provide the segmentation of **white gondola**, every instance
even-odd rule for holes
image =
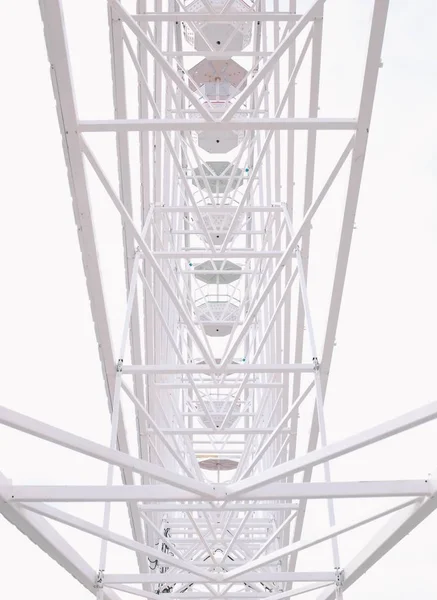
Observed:
[[[220,337],[227,336],[231,333],[234,326],[237,321],[239,312],[239,300],[233,299],[230,295],[220,294],[209,294],[200,300],[197,305],[200,323],[203,327],[206,335],[213,337]]]
[[[225,60],[214,60],[204,59],[187,71],[190,77],[189,86],[193,91],[200,91],[206,97],[210,97],[219,100],[225,100],[234,96],[245,88],[247,84],[247,70],[237,62],[231,59]]]
[[[203,327],[206,335],[213,337],[221,337],[229,335],[232,331],[239,317],[240,309],[240,296],[241,292],[238,286],[239,274],[228,275],[224,272],[227,263],[223,261],[207,261],[195,268],[197,279],[199,283],[198,288],[195,292],[195,302],[200,323]],[[230,263],[227,268],[233,271],[242,269],[233,263]],[[210,269],[220,269],[220,273],[216,275],[210,275]],[[208,276],[203,275],[201,271],[208,271]]]
[[[203,168],[203,172],[206,173],[207,182],[213,195],[222,194],[228,189],[230,191],[240,187],[244,182],[242,175],[244,170],[240,168],[236,168],[234,173],[232,164],[228,161],[207,161]],[[201,169],[199,167],[193,170],[196,177],[192,183],[201,189],[205,189],[207,187],[203,178]],[[234,176],[230,177],[232,173]]]
[[[203,223],[208,231],[214,245],[221,245],[229,231],[233,220],[238,203],[234,202],[233,204],[228,204],[215,213],[210,211],[204,211],[200,207],[200,212]],[[237,232],[240,228],[244,217],[240,215],[237,220],[233,229]],[[235,234],[231,234],[230,237],[232,240]],[[206,236],[202,236],[201,237],[206,238]]]
[[[225,49],[235,51],[240,51],[249,45],[252,37],[252,23],[248,22],[239,22],[227,21],[220,23],[197,22],[195,20],[192,24],[183,22],[184,32],[185,37],[188,43],[192,45],[197,50]],[[195,0],[186,6],[187,13],[200,13],[207,12],[210,6],[215,13],[220,13],[227,4],[227,0],[208,0],[207,3],[202,0]],[[234,0],[228,10],[226,14],[250,12],[252,8],[243,0]]]
[[[196,279],[208,284],[223,285],[230,284],[238,280],[242,276],[237,272],[242,270],[240,266],[231,261],[209,260],[200,264],[195,267]]]
[[[243,140],[245,132],[243,129],[239,129],[231,130],[225,129],[216,131],[201,131],[196,134],[197,142],[200,148],[211,154],[226,154],[237,147]],[[203,104],[207,108],[215,119],[220,119],[224,114],[229,106],[229,102],[225,100],[211,100]],[[236,119],[241,121],[248,117],[247,112],[237,112]],[[200,113],[190,113],[191,118],[197,120],[200,118]]]
[[[189,87],[205,100],[204,105],[215,118],[219,119],[229,107],[232,99],[246,87],[248,72],[234,60],[210,60],[204,59],[188,71],[190,78]],[[210,153],[225,154],[235,148],[242,142],[244,135],[244,130],[224,130],[216,132],[199,132],[196,137],[200,148]],[[241,119],[247,118],[247,113],[243,111],[237,113],[236,118]],[[190,114],[191,118],[200,119],[200,114],[195,112]]]

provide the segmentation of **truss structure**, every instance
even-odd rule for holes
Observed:
[[[40,0],[42,17],[82,256],[111,418],[110,445],[104,446],[2,407],[0,423],[108,463],[106,486],[16,486],[3,475],[0,481],[0,512],[100,599],[140,596],[152,599],[165,592],[169,598],[265,598],[280,600],[300,595],[321,600],[337,598],[437,507],[436,480],[332,482],[329,461],[436,418],[437,402],[340,441],[328,444],[324,407],[373,106],[389,0],[374,0],[361,93],[355,116],[319,115],[322,48],[324,18],[330,9],[330,0],[306,3],[302,12],[293,0],[139,0],[136,4],[108,0],[114,118],[80,119],[76,106],[63,15],[59,0]],[[106,198],[106,211],[118,214],[125,274],[126,302],[116,331],[111,331],[92,215],[93,191]],[[388,507],[363,519],[336,524],[335,498],[398,498]],[[62,523],[101,539],[100,564],[88,565],[49,522]],[[339,536],[378,519],[384,522],[379,533],[353,557],[340,556]],[[115,543],[136,555],[136,571],[111,574],[106,567],[108,548]],[[104,508],[99,525],[77,517],[53,505],[62,502],[100,502]],[[328,526],[303,539],[308,504],[314,501],[326,511]],[[301,554],[327,541],[331,547],[327,564],[314,561],[310,571],[297,570]],[[115,502],[126,504],[132,530],[122,535],[111,529],[111,508]],[[123,485],[114,484],[115,466],[120,469]],[[106,157],[110,150],[117,157],[113,164]],[[324,477],[312,478],[319,465]],[[339,218],[334,227],[331,212]]]

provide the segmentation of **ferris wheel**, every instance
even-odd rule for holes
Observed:
[[[100,600],[167,597],[206,600],[217,598],[283,600],[297,596],[320,600],[340,599],[365,572],[437,508],[437,479],[361,481],[338,481],[331,472],[331,461],[437,418],[437,403],[431,403],[356,434],[330,435],[324,408],[331,366],[337,367],[334,349],[376,91],[389,1],[368,2],[369,20],[359,50],[361,58],[352,78],[357,85],[355,109],[339,115],[336,107],[350,106],[351,98],[336,97],[337,77],[344,77],[341,61],[348,49],[330,58],[330,42],[337,33],[330,0],[148,0],[107,2],[113,113],[82,118],[75,92],[75,62],[67,44],[69,25],[59,0],[40,0],[48,57],[85,276],[110,415],[110,444],[103,445],[6,408],[0,408],[0,423],[107,464],[106,485],[17,485],[0,476],[0,512]],[[101,539],[98,563],[90,564],[53,527],[52,521]],[[381,523],[379,532],[351,556],[341,552],[341,536],[373,522]],[[358,518],[348,509],[344,519],[344,499],[357,502],[366,497],[390,500],[383,509]],[[101,521],[86,520],[58,507],[60,502],[101,503]],[[114,568],[110,555],[114,545],[129,550],[133,558],[130,572]],[[119,525],[114,504],[124,503],[129,516],[126,526]],[[87,94],[98,93],[99,73]],[[115,302],[113,288],[123,300]]]

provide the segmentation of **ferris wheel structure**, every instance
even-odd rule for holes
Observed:
[[[437,507],[436,480],[337,481],[330,472],[333,460],[437,418],[437,403],[429,404],[360,433],[332,440],[326,425],[325,402],[331,365],[339,370],[334,349],[379,71],[389,0],[369,2],[372,13],[363,47],[356,106],[347,114],[337,114],[336,82],[323,75],[323,63],[329,56],[330,0],[299,3],[292,0],[140,0],[136,3],[108,0],[113,113],[82,119],[77,103],[61,0],[40,0],[48,57],[85,276],[110,415],[110,440],[107,447],[6,408],[0,408],[0,423],[106,463],[107,485],[18,485],[0,476],[0,513],[101,600],[140,597],[155,599],[164,592],[170,598],[210,600],[215,598],[284,600],[295,596],[331,600],[348,597],[348,588]],[[52,525],[58,522],[101,539],[99,564],[88,564]],[[381,531],[351,557],[341,553],[341,535],[378,520]],[[384,497],[392,503],[362,519],[343,519],[344,499],[355,500]],[[82,519],[59,507],[61,502],[101,502],[101,522]],[[131,572],[110,572],[106,559],[114,544],[130,551],[135,559]],[[125,269],[122,277],[102,268],[98,230]],[[116,318],[111,320],[104,278],[110,277],[125,296]],[[124,535],[112,527],[114,503],[125,503],[128,517]],[[104,212],[119,224],[116,236],[105,230]],[[324,85],[329,87],[332,101],[320,108]],[[98,74],[94,86],[87,94],[99,93]]]

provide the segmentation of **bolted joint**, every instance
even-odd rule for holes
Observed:
[[[431,475],[424,481],[428,484],[429,488],[429,493],[431,497],[437,496],[437,479],[434,473],[431,477]]]
[[[313,357],[312,361],[313,363],[313,368],[314,372],[315,372],[319,371],[320,367],[320,364],[317,357]]]
[[[116,367],[116,371],[119,373],[121,373],[123,370],[123,359],[120,358],[117,363]]]
[[[97,572],[94,585],[94,588],[98,589],[102,589],[103,587],[104,571],[105,570],[101,569]]]
[[[335,584],[337,589],[341,591],[343,589],[344,583],[344,570],[340,569],[341,568],[335,568]]]

